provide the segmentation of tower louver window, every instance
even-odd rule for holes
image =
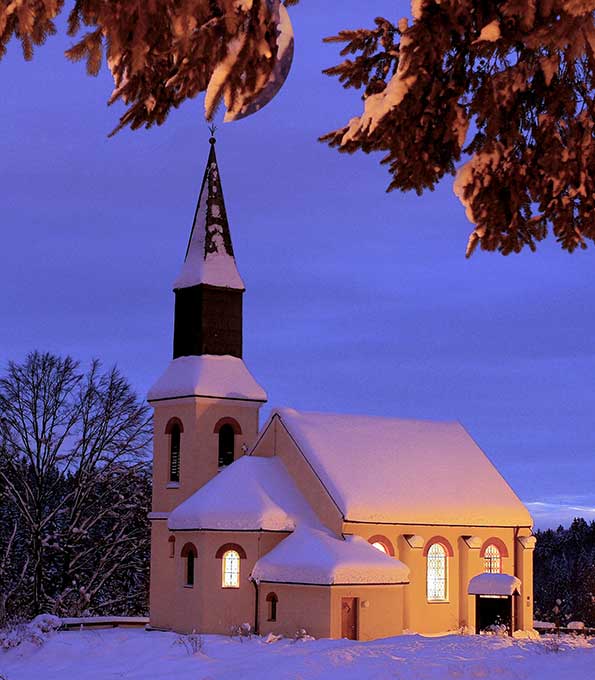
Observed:
[[[224,424],[219,431],[219,444],[218,463],[219,467],[223,467],[233,463],[235,455],[235,435],[233,427],[229,424]]]
[[[176,483],[180,481],[180,428],[177,424],[171,427],[170,440],[170,460],[169,481]]]

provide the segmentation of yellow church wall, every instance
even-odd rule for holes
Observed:
[[[169,628],[181,633],[198,632],[229,634],[231,627],[245,623],[254,626],[255,612],[255,590],[249,576],[256,561],[279,543],[288,534],[275,532],[183,531],[170,533],[158,531],[160,535],[153,534],[163,548],[153,544],[154,588],[151,593],[151,625],[160,628]],[[222,559],[217,557],[217,550],[228,544],[238,545],[247,554],[240,564],[240,588],[222,588]],[[188,542],[196,548],[195,575],[193,587],[186,585],[186,560],[180,554]],[[168,535],[175,535],[175,558],[169,557]],[[166,522],[153,522],[154,526]]]
[[[358,598],[357,628],[359,640],[370,640],[398,635],[403,632],[403,605],[404,593],[407,587],[402,585],[368,586],[331,586],[331,623],[330,638],[341,638],[341,612],[342,598]]]
[[[167,520],[151,521],[151,550],[149,606],[151,627],[169,629],[173,627],[175,614],[171,606],[171,596],[175,583],[175,568],[174,559],[169,558],[170,545],[168,539],[173,534],[167,529]]]
[[[252,452],[253,455],[265,457],[271,457],[275,455],[276,451],[276,430],[275,426],[277,421],[273,421],[272,425],[261,432],[259,437]]]
[[[305,629],[308,634],[318,638],[330,637],[331,633],[330,622],[330,602],[331,598],[330,587],[271,583],[260,583],[259,588],[259,629],[262,636],[271,633],[288,637],[293,637],[298,630]],[[274,593],[278,596],[277,615],[277,621],[268,621],[268,605],[266,598],[270,593]]]
[[[274,419],[269,431],[258,443],[254,450],[253,455],[262,455],[271,456],[273,451],[283,462],[299,490],[316,513],[322,523],[335,532],[340,533],[342,525],[342,518],[341,514],[306,460],[301,452],[278,419]]]
[[[509,555],[502,557],[502,572],[515,575],[523,582],[523,598],[516,598],[517,604],[523,599],[523,612],[516,615],[516,628],[527,629],[532,627],[532,566],[531,551],[526,550],[521,555],[515,535],[516,528],[456,527],[440,526],[363,524],[346,522],[343,528],[344,534],[358,534],[367,540],[380,536],[386,537],[394,550],[394,556],[404,562],[410,569],[410,584],[404,588],[403,609],[403,628],[421,633],[435,633],[467,627],[475,631],[475,598],[467,594],[469,579],[484,572],[484,560],[481,556],[481,547],[488,539],[495,538],[503,542]],[[446,543],[452,548],[452,556],[447,557],[447,601],[433,602],[427,600],[427,561],[423,550],[435,541]],[[405,537],[420,536],[419,547],[412,547],[411,543],[417,545],[417,540]],[[475,537],[471,547],[462,537]],[[531,604],[527,607],[527,594],[531,597]]]
[[[287,584],[261,583],[259,587],[259,611],[260,633],[265,635],[269,633],[280,634],[286,637],[293,637],[299,629],[304,629],[309,634],[317,638],[324,637],[341,638],[342,634],[341,624],[342,598],[358,598],[357,621],[358,640],[368,640],[397,635],[402,633],[402,614],[404,586],[369,586],[361,585],[349,586],[335,585],[331,586]],[[269,609],[267,597],[271,592],[277,596],[277,621],[268,621]]]
[[[169,512],[218,473],[218,434],[213,431],[217,423],[221,418],[232,418],[241,426],[242,434],[235,435],[235,460],[243,455],[242,445],[249,447],[255,442],[258,431],[258,414],[261,403],[246,401],[189,397],[151,403],[154,409],[153,466],[153,512]],[[180,420],[183,428],[180,444],[180,483],[169,482],[170,435],[166,433],[166,428],[172,417]]]
[[[516,569],[516,575],[520,578],[522,583],[521,596],[515,599],[515,619],[517,629],[526,630],[533,628],[533,555],[535,544],[535,538],[525,532],[517,538],[517,547],[515,559]]]

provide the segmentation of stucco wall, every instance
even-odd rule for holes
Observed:
[[[517,540],[516,559],[516,574],[522,581],[521,596],[515,599],[515,623],[517,629],[526,630],[533,627],[533,555],[535,542],[530,540],[528,544],[523,545],[522,536],[528,535],[527,532],[522,532]]]
[[[519,549],[513,528],[458,527],[407,525],[391,525],[344,523],[344,533],[360,535],[368,540],[372,537],[380,535],[386,537],[394,548],[395,556],[410,567],[410,584],[404,589],[403,616],[403,628],[422,633],[434,633],[466,627],[475,628],[475,599],[467,594],[468,581],[474,576],[484,571],[484,560],[480,555],[482,545],[471,549],[462,536],[474,536],[480,539],[480,545],[493,537],[501,540],[507,548],[508,556],[502,556],[502,572],[519,576],[523,584],[524,593],[531,590],[531,601],[528,606],[525,596],[523,603],[523,616],[517,616],[517,628],[532,627],[532,561],[529,555],[515,560],[515,552]],[[453,555],[447,559],[448,567],[448,596],[445,602],[431,602],[427,600],[426,581],[426,558],[423,550],[438,537],[445,539],[452,548]],[[407,534],[423,537],[422,547],[412,548],[406,538]]]
[[[313,586],[260,583],[259,588],[259,625],[261,634],[266,635],[270,632],[292,638],[298,630],[305,629],[307,633],[317,638],[330,637],[330,588],[323,586]],[[278,597],[277,614],[276,622],[268,621],[268,604],[266,600],[267,595],[273,591]]]
[[[174,533],[176,540],[174,559],[169,558],[167,536],[156,537],[164,547],[158,553],[156,544],[153,545],[155,567],[152,591],[151,610],[151,625],[162,628],[170,628],[178,632],[186,633],[194,631],[208,633],[228,634],[232,626],[244,623],[254,624],[255,614],[255,590],[249,576],[256,561],[281,541],[288,534],[272,532],[210,532],[184,531]],[[246,552],[246,558],[240,561],[240,588],[222,588],[222,560],[216,557],[219,547],[229,543],[237,544]],[[186,543],[191,543],[196,549],[195,578],[193,587],[185,586],[185,559],[180,556]]]
[[[314,510],[322,523],[334,531],[340,534],[343,517],[322,484],[278,418],[274,418],[267,432],[263,436],[254,450],[253,455],[260,455],[269,456],[273,453],[282,460],[303,496]]]
[[[230,417],[237,421],[243,432],[235,436],[235,459],[243,455],[242,448],[244,442],[249,448],[255,442],[258,431],[258,415],[261,404],[257,402],[189,397],[188,398],[154,402],[153,469],[153,498],[152,511],[157,512],[169,512],[202,486],[218,473],[218,435],[214,431],[215,426],[221,418]],[[169,478],[170,435],[165,433],[167,423],[174,417],[182,421],[183,429],[180,444],[180,482],[171,484]]]
[[[168,539],[171,534],[167,528],[167,521],[160,520],[151,522],[151,550],[149,606],[150,610],[150,622],[153,627],[168,629],[174,627],[175,613],[171,606],[171,596],[175,583],[174,559],[169,559],[169,544]]]
[[[368,640],[402,634],[403,586],[320,586],[262,583],[259,586],[259,610],[260,632],[265,635],[270,632],[291,637],[300,629],[304,629],[316,638],[324,637],[341,638],[341,612],[342,598],[358,598],[358,640]],[[271,593],[275,593],[278,599],[277,610],[277,621],[268,621],[269,605],[266,598]]]
[[[341,598],[358,598],[358,640],[369,640],[397,635],[403,632],[403,595],[407,586],[399,585],[391,586],[332,586],[331,591],[331,638],[341,638]]]

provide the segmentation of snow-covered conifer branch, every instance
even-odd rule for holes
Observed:
[[[322,139],[342,151],[381,151],[392,178],[388,189],[414,190],[418,193],[434,188],[445,175],[456,175],[455,190],[473,226],[466,255],[470,255],[476,246],[505,254],[535,247],[551,230],[564,249],[586,248],[587,242],[595,240],[595,224],[592,219],[595,202],[595,40],[594,3],[563,0],[537,4],[531,0],[493,0],[479,4],[473,0],[413,0],[412,11],[413,22],[376,19],[376,28],[344,31],[330,40],[346,43],[341,53],[357,55],[326,71],[347,86],[364,90],[363,111]]]

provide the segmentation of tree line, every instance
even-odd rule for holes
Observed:
[[[537,541],[534,557],[534,585],[535,619],[552,622],[564,627],[569,621],[583,621],[587,627],[595,627],[595,520],[588,524],[583,518],[576,518],[567,529],[561,526],[554,530],[550,529],[536,532]]]

